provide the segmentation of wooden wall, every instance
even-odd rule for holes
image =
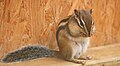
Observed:
[[[27,45],[40,44],[55,50],[58,49],[57,46],[55,36],[57,25],[61,19],[62,19],[71,14],[75,8],[78,9],[85,9],[90,10],[88,9],[93,9],[93,16],[96,28],[96,32],[95,33],[91,39],[91,46],[98,46],[111,44],[118,43],[120,42],[120,4],[120,0],[0,0],[0,58],[5,54],[8,52],[12,51],[23,46]]]

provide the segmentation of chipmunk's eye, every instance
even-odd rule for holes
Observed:
[[[79,25],[83,27],[85,26],[85,23],[83,19],[81,18],[80,17]]]
[[[81,19],[80,20],[80,25],[83,26],[84,26],[84,25]]]
[[[81,19],[76,20],[78,21],[78,25],[82,28],[84,27],[84,25],[81,20]]]

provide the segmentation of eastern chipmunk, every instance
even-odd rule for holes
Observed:
[[[59,27],[57,31],[57,40],[60,52],[60,53],[64,59],[70,61],[78,63],[81,63],[81,61],[76,59],[80,58],[81,55],[86,51],[89,44],[90,39],[89,38],[93,33],[95,29],[93,20],[91,16],[91,11],[82,10],[78,11],[79,10],[74,10],[74,14],[73,14],[66,19],[62,20],[59,25]]]
[[[91,37],[94,31],[94,23],[91,15],[91,11],[81,10],[77,10],[75,9],[73,14],[68,17],[67,18],[62,20],[59,24],[56,34],[57,43],[60,51],[54,51],[49,49],[45,47],[37,46],[31,46],[25,47],[21,49],[10,53],[5,56],[2,60],[4,62],[10,62],[21,61],[33,59],[43,57],[58,57],[66,60],[69,61],[77,63],[83,63],[79,60],[77,59],[86,51],[89,44],[90,39],[88,38]]]

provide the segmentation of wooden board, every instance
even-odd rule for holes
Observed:
[[[117,44],[113,45],[99,47],[91,48],[87,51],[86,55],[88,55],[92,57],[92,60],[87,60],[85,65],[84,66],[120,66],[120,44]],[[55,58],[40,58],[38,59],[27,61],[22,62],[8,63],[9,64],[5,63],[0,63],[0,66],[83,66],[81,64],[78,64],[70,62]]]

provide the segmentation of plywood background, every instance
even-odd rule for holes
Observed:
[[[12,51],[23,46],[27,45],[40,44],[55,50],[58,49],[57,46],[55,36],[57,26],[60,20],[64,18],[73,12],[74,9],[85,9],[90,10],[88,9],[93,9],[93,16],[96,28],[96,31],[93,37],[91,37],[91,44],[89,44],[93,47],[94,46],[98,46],[111,44],[118,43],[120,42],[120,4],[120,0],[0,0],[0,58],[5,54],[8,52]]]

